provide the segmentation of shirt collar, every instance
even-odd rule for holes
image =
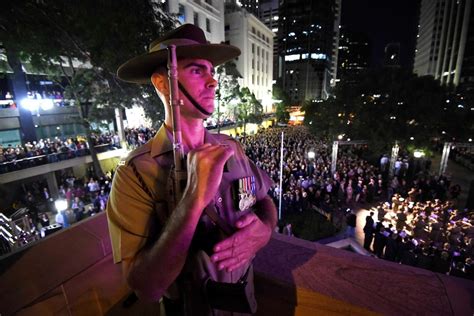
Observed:
[[[173,151],[172,138],[172,132],[167,129],[164,124],[163,124],[158,131],[154,137],[152,143],[151,156],[154,157]],[[215,135],[211,133],[206,129],[204,131],[204,143],[217,144],[222,144]],[[186,153],[190,150],[185,146],[183,151]]]

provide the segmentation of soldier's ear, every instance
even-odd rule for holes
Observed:
[[[154,86],[158,91],[164,95],[167,95],[168,93],[168,80],[167,76],[159,72],[154,72],[151,78],[151,81]]]

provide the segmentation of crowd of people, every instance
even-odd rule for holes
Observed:
[[[0,144],[0,173],[3,173],[30,167],[41,164],[55,162],[86,155],[88,154],[88,143],[84,137],[79,136],[74,138],[61,138],[57,137],[53,139],[49,138],[45,139],[41,139],[38,141],[28,142],[23,145],[11,146],[13,145],[4,146]],[[108,145],[113,148],[120,148],[120,143],[119,136],[114,133],[93,133],[91,135],[93,146]],[[42,158],[40,159],[32,159],[34,158]]]
[[[450,154],[450,158],[451,158],[458,163],[462,165],[470,170],[474,170],[474,147],[455,147],[451,149]]]
[[[28,191],[25,198],[24,205],[29,209],[28,213],[33,225],[38,231],[49,226],[53,222],[48,214],[55,214],[55,223],[59,224],[63,227],[67,227],[76,222],[105,210],[112,182],[113,172],[109,171],[103,176],[98,178],[92,177],[85,177],[79,180],[71,174],[61,177],[57,199],[62,199],[66,201],[65,210],[57,210],[53,199],[48,189],[44,187],[38,192]]]
[[[380,258],[414,266],[430,269],[437,272],[469,278],[473,277],[474,241],[474,212],[457,208],[456,204],[461,188],[451,184],[449,178],[423,175],[409,179],[407,175],[408,163],[405,159],[398,159],[395,165],[394,177],[388,182],[388,157],[383,155],[377,168],[361,158],[365,146],[351,146],[340,148],[335,173],[331,175],[331,148],[323,141],[315,139],[304,127],[264,129],[253,135],[238,138],[250,159],[269,174],[274,181],[270,194],[277,204],[281,190],[283,215],[311,209],[320,209],[330,212],[354,207],[356,203],[373,203],[379,201],[376,220],[373,212],[366,218],[364,247]],[[67,211],[56,214],[56,222],[66,226],[105,209],[113,174],[109,173],[101,178],[76,179],[72,176],[64,177],[58,194],[68,202]],[[70,152],[86,148],[85,140],[71,139],[64,141],[56,139],[27,144],[22,148],[0,148],[1,155],[9,162],[8,155],[14,155],[16,159],[55,152]],[[156,129],[142,128],[125,129],[126,140],[131,147],[141,146],[156,134]],[[95,144],[108,143],[119,146],[118,137],[113,134],[95,135]],[[280,152],[281,132],[284,132],[283,175],[283,185],[280,189]],[[353,237],[355,225],[355,214],[349,211],[347,225]],[[44,227],[49,225],[49,218],[43,214],[34,221]],[[292,234],[291,223],[284,223],[284,233]],[[44,197],[48,199],[49,194],[45,188]]]
[[[153,128],[144,127],[141,127],[137,128],[125,128],[124,130],[127,143],[130,148],[136,148],[144,144],[148,141],[154,137],[157,131]]]
[[[383,176],[378,169],[360,157],[365,146],[360,146],[340,148],[335,173],[331,176],[331,149],[325,142],[315,139],[305,127],[294,127],[280,129],[267,129],[256,134],[241,139],[247,154],[254,162],[272,177],[274,184],[271,189],[271,193],[276,203],[279,198],[280,190],[280,154],[281,132],[284,132],[284,141],[282,193],[282,213],[299,212],[315,206],[326,211],[331,211],[344,205],[352,206],[356,203],[371,202],[382,195],[384,184]],[[309,152],[314,153],[314,157],[308,157]]]
[[[65,199],[67,202],[67,207],[65,211],[56,213],[56,223],[60,223],[63,227],[67,227],[73,223],[100,212],[105,211],[112,182],[113,172],[109,172],[99,178],[89,177],[91,178],[85,177],[82,179],[77,179],[72,175],[71,175],[63,180],[59,188],[59,197]]]
[[[372,252],[378,257],[391,261],[427,269],[441,273],[467,278],[474,280],[474,210],[456,208],[456,198],[444,200],[436,198],[439,190],[438,186],[442,186],[447,191],[449,184],[442,179],[431,179],[431,184],[426,188],[426,183],[415,181],[413,186],[406,195],[395,193],[390,202],[386,202],[377,206],[377,218],[374,220],[374,211],[367,216],[364,228],[364,248]],[[427,197],[431,198],[429,200],[423,199]]]

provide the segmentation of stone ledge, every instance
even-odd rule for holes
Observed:
[[[259,306],[258,315],[313,315],[318,314],[339,315],[343,314],[364,315],[376,314],[393,315],[420,314],[472,315],[474,308],[474,282],[438,274],[429,271],[397,264],[274,233],[268,246],[263,249],[255,259],[256,291]],[[36,315],[55,311],[61,314],[85,315],[94,310],[93,314],[106,314],[113,309],[115,315],[131,315],[131,310],[121,310],[120,302],[128,291],[121,275],[120,267],[112,263],[106,216],[102,213],[46,238],[39,242],[0,261],[0,314],[7,315],[19,313],[23,315]]]

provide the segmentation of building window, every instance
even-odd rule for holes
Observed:
[[[254,68],[254,59],[252,59],[252,64],[251,62],[252,68],[253,70]]]
[[[205,0],[206,3],[212,6],[212,0]]]
[[[211,22],[207,17],[206,19],[206,31],[210,33],[211,31]]]
[[[255,29],[256,28],[252,27],[252,33],[255,34]]]
[[[185,22],[186,17],[185,14],[185,9],[184,5],[180,4],[179,3],[179,8],[178,19],[180,22],[184,24]]]
[[[228,25],[225,25],[225,31],[229,31],[230,29],[230,25],[226,24]]]
[[[252,74],[252,84],[254,84],[254,74]]]
[[[199,16],[197,12],[194,12],[194,25],[199,26]]]
[[[256,52],[255,51],[255,46],[253,42],[252,44],[252,53]]]
[[[6,130],[0,131],[0,145],[3,145],[4,148],[7,148],[9,144],[10,145],[14,146],[19,145],[21,145],[21,141],[20,130],[18,129],[14,129],[10,130]]]

